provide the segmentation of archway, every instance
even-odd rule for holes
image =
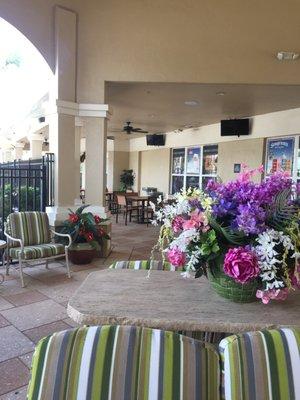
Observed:
[[[23,142],[26,150],[26,136],[41,128],[39,117],[42,117],[47,102],[49,89],[53,78],[53,73],[44,58],[34,45],[18,30],[4,19],[0,18],[0,37],[6,38],[0,42],[0,107],[1,111],[0,118],[0,148],[7,150],[16,149],[11,158],[17,155],[19,159],[21,154],[20,146],[14,146]]]

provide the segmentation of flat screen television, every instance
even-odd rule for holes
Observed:
[[[148,147],[149,146],[164,146],[165,144],[165,135],[161,134],[153,134],[151,135],[146,135],[146,139]]]
[[[248,135],[250,134],[249,123],[249,119],[232,119],[228,120],[221,120],[221,136],[237,136]]]

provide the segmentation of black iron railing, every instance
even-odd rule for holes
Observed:
[[[0,164],[0,236],[3,238],[4,221],[11,212],[18,211],[44,211],[46,207],[54,205],[54,155],[49,153],[40,159],[21,161],[23,160],[16,160],[12,162]]]

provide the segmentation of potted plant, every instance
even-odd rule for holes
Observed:
[[[272,299],[281,300],[286,298],[290,290],[300,286],[298,257],[300,249],[299,234],[299,189],[287,174],[278,172],[259,183],[254,183],[251,178],[257,173],[262,173],[263,167],[252,170],[243,165],[243,171],[236,180],[225,183],[210,181],[204,191],[191,188],[176,195],[176,204],[165,206],[156,213],[157,219],[162,222],[158,246],[175,267],[185,267],[184,277],[188,277],[193,270],[195,277],[207,276],[213,289],[222,296],[237,302],[249,302],[259,298],[266,304]]]
[[[91,262],[101,248],[102,239],[109,239],[109,237],[101,227],[101,223],[108,219],[101,219],[98,215],[94,215],[90,212],[83,212],[88,205],[79,207],[74,213],[70,208],[69,218],[64,223],[62,232],[70,234],[72,238],[72,244],[69,250],[70,261],[75,264],[87,264]]]
[[[128,170],[124,169],[121,175],[120,176],[121,187],[120,190],[126,192],[127,190],[131,190],[134,184],[135,175],[132,169]]]

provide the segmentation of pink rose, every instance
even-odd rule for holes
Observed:
[[[285,289],[273,289],[265,291],[259,290],[257,290],[256,295],[256,297],[261,299],[264,304],[268,304],[270,300],[286,300],[286,299],[288,296],[288,288],[283,288]]]
[[[186,260],[185,253],[184,253],[176,247],[173,248],[168,250],[167,255],[167,257],[169,261],[173,266],[178,267],[182,266],[184,265]]]
[[[233,278],[237,282],[243,284],[247,283],[254,278],[258,276],[259,270],[258,261],[255,253],[245,247],[230,248],[226,254],[223,267],[225,274]]]

